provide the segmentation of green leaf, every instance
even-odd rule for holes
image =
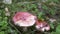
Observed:
[[[0,34],[5,34],[5,32],[3,31],[1,31]]]
[[[60,25],[58,25],[56,29],[56,32],[60,32]]]
[[[48,7],[45,5],[42,6],[43,9],[48,10]]]
[[[58,25],[56,29],[56,32],[51,32],[51,34],[60,34],[60,25]]]
[[[38,18],[42,18],[43,14],[43,12],[39,12],[41,13],[38,13]]]
[[[51,15],[55,15],[55,11],[52,9],[50,9],[49,12]]]
[[[50,22],[50,26],[53,30],[54,29],[54,25],[51,23]]]

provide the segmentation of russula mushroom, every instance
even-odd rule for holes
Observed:
[[[46,21],[42,21],[38,20],[36,22],[36,29],[43,32],[45,31],[49,31],[50,30],[50,26]]]
[[[14,24],[20,26],[20,27],[24,27],[25,29],[30,26],[34,25],[36,21],[35,18],[36,20],[36,16],[33,15],[27,12],[17,12],[13,18]]]

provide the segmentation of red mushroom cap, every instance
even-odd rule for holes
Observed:
[[[41,21],[37,20],[36,25],[36,29],[40,31],[46,31],[44,30],[49,31],[50,29],[50,25],[45,21]]]
[[[24,26],[22,27],[27,26],[25,27],[32,26],[34,23],[35,25],[35,22],[36,16],[33,15],[27,12],[17,12],[13,18],[14,24],[21,26]]]

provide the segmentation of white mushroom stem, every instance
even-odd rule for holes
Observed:
[[[27,27],[23,27],[23,31],[26,32],[27,31]]]

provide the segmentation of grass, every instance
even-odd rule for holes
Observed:
[[[38,1],[37,0],[32,0],[30,1],[30,0],[29,1],[26,1],[26,0],[23,1],[17,1],[17,0],[15,1],[13,0],[13,3],[12,4],[4,4],[4,3],[0,3],[0,34],[20,34],[20,32],[22,32],[24,34],[26,33],[26,34],[29,34],[29,32],[31,32],[31,34],[34,34],[37,33],[37,32],[34,31],[35,28],[34,28],[34,26],[29,28],[29,32],[23,32],[23,31],[20,31],[20,28],[17,28],[17,26],[16,25],[12,24],[13,22],[12,22],[12,18],[14,14],[17,12],[22,11],[26,12],[26,11],[31,13],[35,15],[38,17],[38,19],[43,20],[43,19],[46,20],[50,24],[51,27],[51,31],[47,32],[47,33],[51,33],[51,34],[60,34],[60,31],[59,31],[60,30],[60,0],[48,0],[43,2],[43,1],[40,0],[40,1],[39,0]],[[49,20],[47,20],[47,16],[48,18],[53,18],[56,19],[56,22],[55,22],[51,24],[49,21]],[[5,10],[6,7],[10,10],[8,12],[10,12],[10,16],[6,16],[6,14],[7,12]],[[46,34],[45,32],[42,33]],[[54,31],[55,29],[56,31]],[[38,34],[40,33],[38,32]],[[9,20],[11,20],[9,21]],[[55,26],[57,26],[55,27]],[[30,28],[32,28],[30,29]],[[39,2],[38,1],[39,1]]]

